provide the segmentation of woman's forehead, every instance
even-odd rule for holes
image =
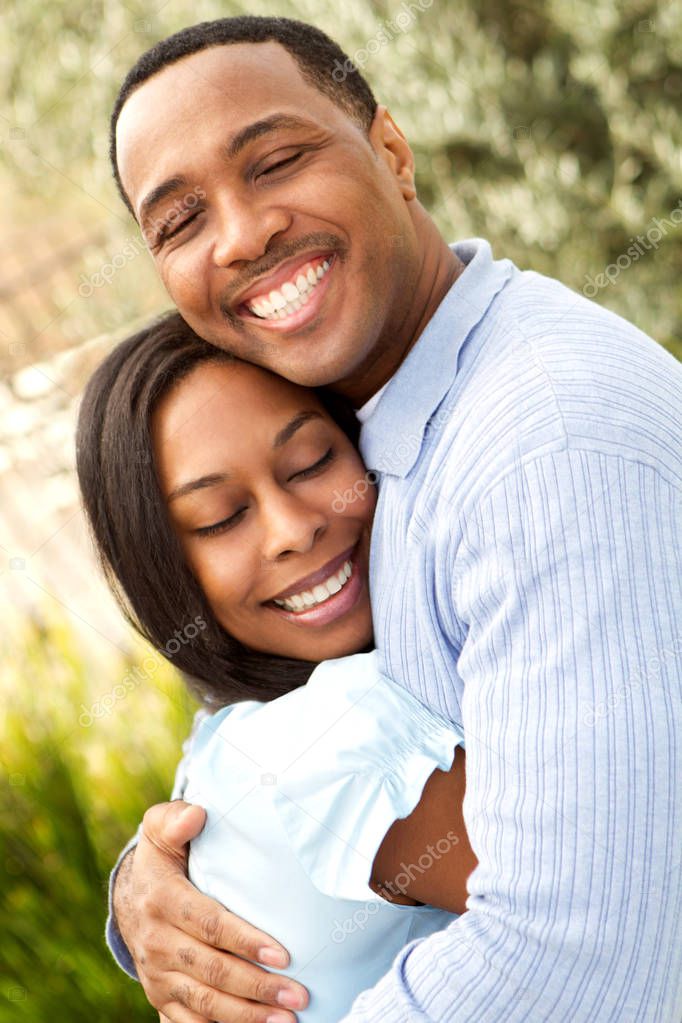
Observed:
[[[165,435],[181,432],[195,434],[205,428],[211,428],[215,421],[238,426],[247,434],[253,432],[258,423],[269,418],[278,419],[293,411],[310,408],[320,412],[326,418],[330,418],[314,390],[291,382],[261,367],[239,360],[207,360],[199,363],[182,378],[159,402],[155,415],[158,431]]]

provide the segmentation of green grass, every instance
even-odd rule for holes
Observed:
[[[3,715],[0,736],[4,771],[0,789],[0,954],[3,965],[0,987],[0,1023],[70,1023],[159,1020],[156,1012],[147,1004],[140,987],[118,970],[105,946],[106,884],[110,866],[147,806],[168,797],[180,746],[192,718],[192,705],[179,680],[165,663],[153,676],[113,705],[110,713],[84,728],[82,710],[122,679],[127,670],[150,652],[139,647],[130,658],[114,658],[105,669],[94,667],[80,651],[77,638],[63,622],[44,627],[31,623],[0,650]]]

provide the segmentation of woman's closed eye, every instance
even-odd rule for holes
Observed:
[[[242,507],[230,516],[211,525],[195,529],[196,534],[202,536],[212,536],[222,532],[226,531],[238,523],[248,508]]]
[[[195,533],[200,536],[213,536],[226,531],[238,524],[242,519],[249,506],[243,506],[231,515],[213,524],[195,529]],[[294,474],[289,478],[288,482],[298,479],[307,479],[314,476],[323,471],[333,460],[335,456],[334,448],[330,447],[323,456],[310,466]]]
[[[301,478],[307,478],[314,475],[326,467],[334,458],[334,450],[331,446],[324,455],[316,462],[312,465],[294,474],[290,479]]]

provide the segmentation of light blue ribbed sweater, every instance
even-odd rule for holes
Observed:
[[[680,1023],[682,1019],[682,499],[682,365],[633,326],[553,281],[493,259],[487,242],[476,240],[453,246],[467,265],[363,425],[360,447],[368,469],[379,471],[379,499],[372,537],[371,588],[376,640],[385,674],[464,728],[467,753],[466,825],[480,864],[470,879],[468,911],[443,932],[405,947],[382,982],[359,997],[345,1023]]]

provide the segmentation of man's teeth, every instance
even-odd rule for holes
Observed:
[[[338,572],[329,577],[325,582],[315,586],[309,591],[304,591],[298,594],[291,595],[284,599],[275,599],[274,603],[287,610],[297,612],[306,610],[323,603],[342,589],[352,574],[352,563],[348,560]]]
[[[307,303],[314,289],[330,267],[330,260],[325,260],[315,268],[310,266],[305,274],[301,272],[293,279],[284,283],[279,290],[273,290],[268,295],[246,303],[252,313],[264,319],[281,319],[300,309]]]

